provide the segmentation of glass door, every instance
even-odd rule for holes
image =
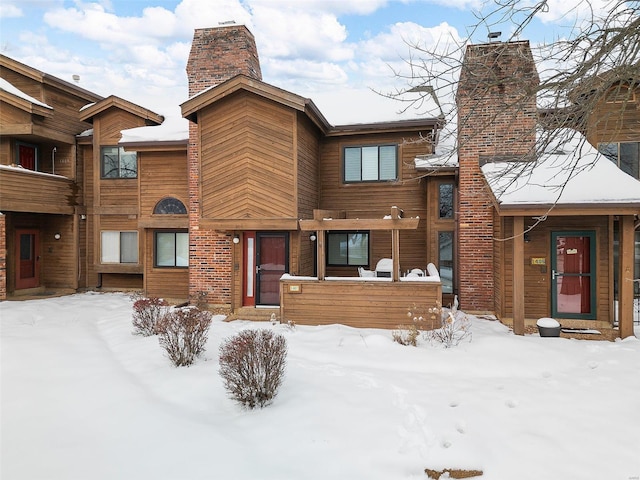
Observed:
[[[30,229],[21,229],[16,231],[16,289],[33,288],[39,286],[39,231]]]
[[[280,304],[279,287],[279,281],[282,275],[288,272],[288,233],[274,232],[257,232],[256,237],[256,305],[271,305],[275,306]]]
[[[578,231],[576,232],[552,232],[551,246],[552,274],[551,280],[552,296],[552,316],[561,318],[596,319],[596,276],[595,231]]]

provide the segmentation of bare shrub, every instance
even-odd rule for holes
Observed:
[[[133,318],[132,322],[134,329],[134,335],[150,336],[157,333],[157,325],[161,318],[167,310],[169,304],[163,299],[154,297],[148,298],[140,298],[135,301],[133,305]]]
[[[204,352],[212,317],[211,312],[198,310],[192,306],[168,311],[162,318],[157,327],[160,345],[164,348],[168,356],[175,366],[187,366],[192,364],[195,358]]]
[[[408,346],[417,346],[417,339],[419,335],[419,331],[415,324],[409,325],[400,325],[397,329],[392,331],[392,336],[393,340],[401,345]]]
[[[433,342],[441,344],[446,348],[457,346],[461,342],[465,340],[471,340],[470,322],[467,316],[457,309],[457,298],[451,309],[444,309],[438,304],[434,310],[434,312],[439,314],[441,318],[441,328],[432,330],[425,334],[426,338]]]
[[[274,398],[284,378],[287,350],[286,339],[281,335],[265,329],[251,329],[245,330],[223,342],[220,347],[220,373],[225,387],[230,397],[245,407],[251,409],[268,405]]]

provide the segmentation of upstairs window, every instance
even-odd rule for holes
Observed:
[[[602,143],[598,145],[598,150],[612,161],[622,170],[637,179],[640,179],[640,142],[623,142],[621,143]]]
[[[37,171],[38,169],[38,148],[34,145],[21,142],[16,142],[16,164],[21,166],[26,169]]]
[[[179,200],[173,197],[166,197],[158,202],[154,208],[153,214],[171,214],[182,215],[187,214],[187,210],[184,204]]]
[[[345,147],[343,151],[343,179],[345,183],[356,182],[365,182],[390,181],[397,180],[398,175],[397,158],[397,145],[380,145],[373,146]]]
[[[439,215],[438,213],[440,219],[453,219],[454,215],[454,184],[449,182],[445,183],[440,183],[438,187],[439,189],[438,195],[439,201]]]
[[[369,232],[335,232],[331,231],[327,233],[327,264],[333,266],[369,266]]]
[[[105,264],[138,263],[138,231],[101,231],[101,263]]]
[[[123,147],[113,146],[101,147],[101,178],[105,179],[112,178],[137,178],[137,156],[136,152],[131,152],[125,151]]]

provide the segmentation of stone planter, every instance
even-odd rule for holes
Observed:
[[[554,319],[550,318],[541,318],[537,321],[537,325],[540,337],[559,337],[561,330],[561,324]]]

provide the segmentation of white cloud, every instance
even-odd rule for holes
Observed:
[[[8,3],[1,2],[0,5],[0,18],[15,18],[23,16],[23,12],[22,9],[15,5]]]

